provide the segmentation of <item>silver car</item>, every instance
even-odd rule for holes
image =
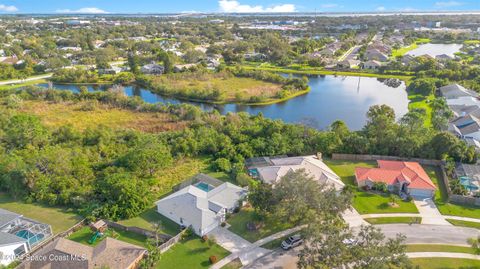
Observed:
[[[289,250],[290,249],[298,246],[302,244],[303,243],[303,239],[302,239],[300,234],[296,234],[287,238],[286,240],[281,243],[281,248],[285,250]]]

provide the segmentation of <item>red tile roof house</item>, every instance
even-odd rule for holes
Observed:
[[[414,197],[425,198],[432,198],[437,188],[436,187],[419,163],[415,162],[390,161],[382,160],[377,160],[378,168],[365,168],[359,167],[355,168],[355,174],[357,185],[360,187],[366,187],[371,188],[376,183],[381,182],[386,183],[389,191],[399,193],[403,192]]]

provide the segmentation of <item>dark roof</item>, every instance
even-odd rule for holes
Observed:
[[[466,176],[470,178],[474,178],[476,176],[480,176],[480,165],[472,164],[467,164],[459,163],[456,168],[456,172],[457,176]]]

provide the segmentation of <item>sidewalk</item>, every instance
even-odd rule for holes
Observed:
[[[440,252],[413,252],[409,253],[406,253],[409,258],[431,258],[435,257],[444,258],[454,258],[469,259],[480,260],[480,255],[477,255],[465,253],[460,253]]]

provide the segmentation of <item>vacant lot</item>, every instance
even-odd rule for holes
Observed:
[[[355,182],[355,167],[375,167],[377,166],[376,162],[357,162],[347,161],[325,160],[325,163],[339,176],[346,185],[350,185],[354,192],[353,207],[361,214],[386,213],[418,213],[418,210],[413,202],[398,201],[398,207],[393,207],[389,205],[390,199],[388,194],[376,194],[359,190]]]
[[[236,77],[231,74],[222,72],[220,73],[190,73],[179,73],[152,77],[152,87],[164,94],[191,99],[205,100],[215,102],[249,102],[251,97],[260,97],[262,101],[270,101],[276,98],[276,95],[283,89],[281,84],[267,82],[250,78]]]
[[[51,225],[54,234],[56,234],[67,230],[71,227],[77,223],[83,219],[71,210],[66,208],[54,207],[50,207],[34,203],[26,203],[20,200],[16,200],[4,193],[0,193],[0,208],[2,208],[19,214],[37,221]]]
[[[180,129],[186,126],[187,122],[181,122],[173,121],[170,115],[163,113],[150,113],[138,112],[114,108],[101,104],[92,105],[87,102],[72,103],[74,102],[54,103],[39,101],[28,101],[24,103],[19,111],[33,114],[39,116],[44,124],[48,126],[55,127],[70,125],[79,130],[83,130],[101,125],[117,129],[133,129],[148,132],[157,132],[175,130]]]

